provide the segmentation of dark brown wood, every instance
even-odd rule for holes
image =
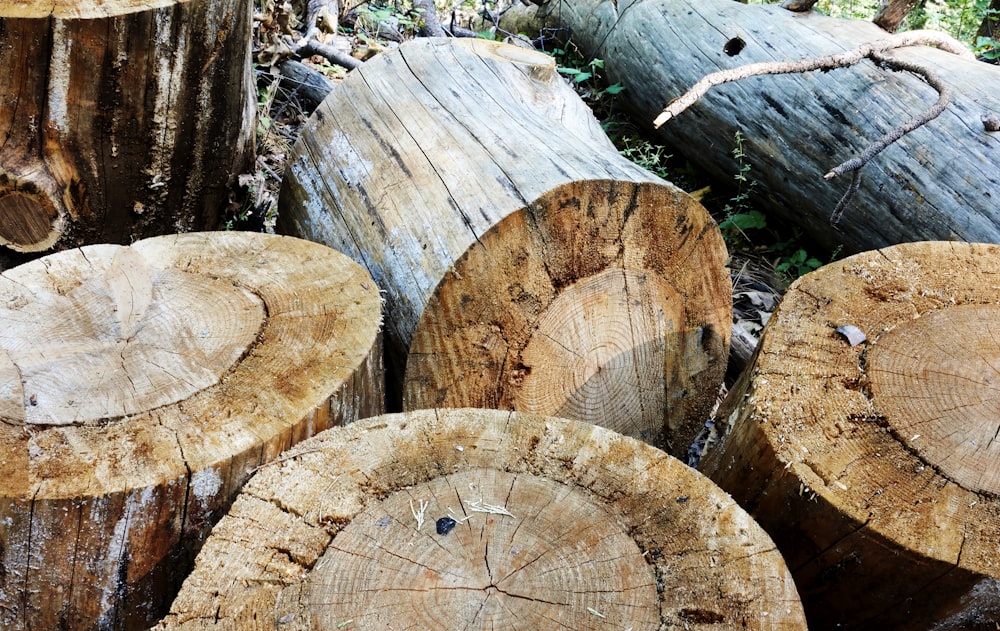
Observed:
[[[151,235],[209,229],[218,226],[236,176],[253,165],[255,98],[250,69],[251,5],[237,0],[32,2],[0,3],[0,133],[0,244],[18,252],[39,253],[93,243],[127,243]]]
[[[884,0],[872,22],[889,32],[895,32],[917,4],[920,0]]]
[[[800,226],[805,234],[831,249],[841,244],[848,253],[900,242],[931,239],[1000,242],[1000,207],[995,193],[1000,187],[1000,135],[985,132],[981,120],[984,111],[1000,113],[1000,68],[924,47],[914,47],[892,51],[891,57],[924,65],[951,85],[954,95],[944,114],[890,146],[863,169],[860,189],[838,225],[830,226],[829,218],[848,185],[848,176],[825,181],[823,177],[834,166],[855,156],[884,133],[936,102],[937,92],[912,73],[888,71],[869,61],[841,70],[752,78],[714,88],[697,104],[658,130],[657,135],[721,181],[730,181],[740,168],[731,155],[736,131],[743,133],[744,162],[751,166],[749,177],[758,182],[756,202],[774,219]],[[550,23],[572,27],[573,42],[588,54],[604,59],[609,80],[625,84],[623,100],[639,120],[652,121],[667,104],[679,97],[706,74],[755,62],[792,61],[842,52],[887,36],[883,30],[869,22],[834,19],[814,13],[794,13],[773,5],[744,5],[727,0],[692,3],[658,0],[638,2],[583,0],[546,4]],[[735,56],[727,44],[737,37],[746,43]]]

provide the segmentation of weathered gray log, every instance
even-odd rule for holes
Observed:
[[[698,103],[657,130],[660,137],[715,177],[729,181],[739,168],[731,154],[735,131],[744,133],[743,149],[762,204],[772,215],[801,226],[808,235],[831,249],[842,244],[847,252],[918,240],[961,240],[1000,243],[1000,134],[984,130],[983,113],[1000,113],[1000,69],[923,46],[893,51],[891,57],[921,64],[944,79],[955,92],[945,113],[896,142],[864,167],[860,190],[834,230],[828,219],[849,184],[846,177],[824,180],[823,175],[836,165],[855,156],[884,133],[934,103],[938,94],[916,75],[885,70],[869,61],[836,71],[758,77],[715,87]],[[776,6],[745,5],[729,0],[680,1],[588,0],[552,2],[542,8],[549,19],[571,27],[573,42],[588,54],[604,59],[610,80],[625,85],[624,99],[640,121],[652,121],[664,106],[708,73],[756,62],[791,61],[841,52],[886,36],[885,32],[869,22],[829,18],[815,13],[795,13]],[[738,38],[744,46],[727,45]]]
[[[704,208],[690,196],[622,157],[547,54],[483,40],[428,38],[407,43],[349,73],[317,109],[291,153],[280,199],[279,230],[332,245],[364,264],[385,292],[388,386],[403,408],[462,407],[514,409],[590,421],[683,454],[705,421],[724,375],[731,322],[731,287],[721,233]]]

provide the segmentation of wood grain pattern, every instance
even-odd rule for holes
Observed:
[[[753,366],[722,406],[730,431],[719,447],[703,461],[702,470],[732,494],[773,536],[795,575],[812,629],[931,628],[939,629],[986,628],[1000,620],[995,594],[1000,567],[995,553],[1000,534],[995,386],[1000,349],[996,321],[1000,267],[1000,245],[920,242],[854,255],[803,277],[791,286],[767,326]],[[863,332],[867,340],[853,346],[835,329],[850,324]]]
[[[329,248],[297,239],[252,233],[193,233],[141,240],[130,246],[88,246],[47,256],[0,274],[0,414],[0,455],[0,625],[4,628],[138,629],[147,627],[163,615],[205,537],[253,471],[293,444],[324,429],[384,411],[381,365],[380,299],[376,288],[362,268]]]

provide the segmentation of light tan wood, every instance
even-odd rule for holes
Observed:
[[[497,410],[423,410],[375,418],[325,432],[291,449],[281,462],[266,466],[250,482],[207,541],[191,574],[158,630],[227,629],[319,629],[635,629],[804,629],[804,619],[787,568],[762,530],[715,485],[679,461],[643,443],[591,424]]]
[[[346,257],[323,246],[296,239],[253,233],[193,233],[140,240],[131,246],[97,245],[56,253],[0,274],[0,513],[0,625],[4,628],[138,629],[147,627],[163,615],[206,535],[253,471],[293,444],[328,427],[384,412],[381,366],[380,297],[367,272]]]
[[[487,41],[428,40],[409,42],[353,72],[333,90],[304,129],[292,153],[280,200],[279,230],[335,246],[365,265],[386,292],[389,390],[405,409],[440,407],[488,407],[566,416],[599,424],[683,454],[704,422],[725,371],[731,323],[731,285],[725,265],[727,254],[717,227],[702,206],[683,192],[620,156],[584,103],[556,71],[553,59],[541,53]]]
[[[813,628],[985,628],[973,624],[1000,622],[1000,602],[994,596],[1000,572],[996,551],[1000,536],[998,424],[993,384],[1000,364],[1000,333],[995,331],[1000,301],[1000,246],[924,241],[856,255],[807,275],[791,286],[768,324],[753,367],[721,407],[730,429],[719,447],[703,461],[702,469],[738,500],[770,532],[792,568]],[[837,328],[852,325],[854,345]]]
[[[146,236],[217,228],[236,176],[252,167],[254,146],[255,93],[250,68],[251,5],[233,0],[184,0],[52,2],[0,2],[0,95],[0,217],[0,266],[24,259],[15,254],[60,250],[90,243],[128,243]]]

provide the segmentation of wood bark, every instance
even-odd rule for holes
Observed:
[[[902,23],[918,3],[918,0],[884,0],[873,20],[874,23],[888,32],[896,32]]]
[[[723,404],[720,415],[730,426],[721,444],[703,460],[702,470],[734,496],[772,535],[794,574],[812,629],[986,629],[1000,622],[997,550],[1000,534],[1000,463],[996,456],[997,404],[993,396],[998,352],[996,279],[1000,273],[1000,246],[923,241],[855,255],[805,276],[791,286],[766,327],[754,364]]]
[[[703,423],[724,374],[730,333],[731,289],[720,232],[705,210],[689,196],[620,156],[586,107],[556,71],[552,59],[542,53],[482,40],[425,40],[408,43],[349,74],[316,111],[292,151],[280,199],[279,230],[329,244],[365,264],[386,294],[390,392],[401,393],[403,407],[499,407],[589,420],[683,453]]]
[[[755,200],[770,216],[801,227],[805,234],[831,250],[842,244],[847,253],[908,241],[933,239],[1000,242],[1000,209],[995,192],[1000,186],[1000,134],[987,132],[980,120],[985,112],[1000,112],[1000,69],[923,46],[890,52],[892,58],[920,64],[948,82],[954,94],[945,113],[890,146],[863,169],[860,189],[839,224],[831,227],[829,218],[848,185],[847,177],[824,180],[823,175],[838,164],[857,155],[886,132],[934,103],[938,94],[914,74],[886,71],[870,61],[835,71],[761,77],[715,87],[701,101],[655,133],[721,182],[730,180],[740,169],[731,154],[735,131],[742,131],[744,154],[760,196]],[[794,13],[773,5],[743,5],[726,0],[700,2],[587,0],[568,2],[554,0],[542,8],[550,21],[571,27],[573,42],[588,54],[604,59],[609,80],[625,85],[624,99],[638,119],[652,121],[664,107],[709,73],[757,62],[792,61],[842,52],[886,36],[872,23],[831,18],[814,13]]]
[[[264,467],[248,485],[212,534],[159,631],[171,629],[275,629],[298,630],[343,628],[385,630],[396,624],[431,629],[565,628],[570,629],[804,629],[804,618],[786,567],[764,532],[720,489],[679,461],[643,443],[590,424],[490,409],[423,410],[375,418],[314,437],[289,451],[281,464]]]
[[[361,267],[331,249],[301,240],[254,233],[195,233],[141,240],[130,246],[94,245],[53,254],[0,274],[0,453],[0,627],[7,629],[145,629],[165,613],[204,538],[254,470],[297,442],[331,426],[384,412],[379,329],[380,300],[376,287]]]
[[[24,3],[5,2],[0,7],[0,138],[0,244],[14,251],[34,253],[75,247],[87,243],[128,243],[145,236],[217,228],[235,176],[253,167],[255,96],[250,70],[250,4],[234,0],[72,2],[35,0]]]

